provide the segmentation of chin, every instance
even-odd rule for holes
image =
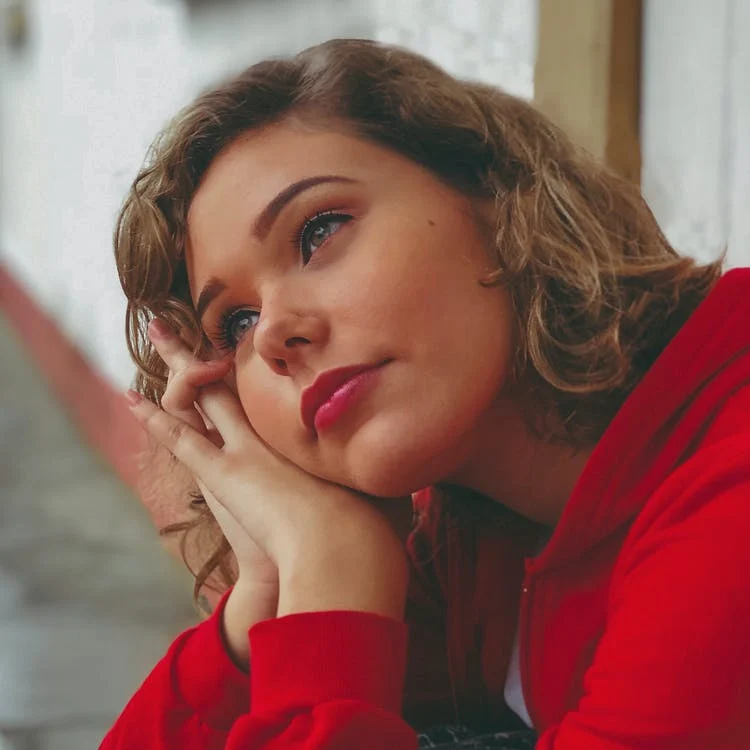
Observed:
[[[372,429],[365,429],[351,441],[346,450],[345,462],[348,478],[346,484],[364,493],[378,497],[403,497],[424,488],[446,480],[457,471],[460,464],[460,450],[455,446],[436,440],[434,433],[430,434],[430,440],[421,440],[417,430],[391,429],[382,433],[371,424]]]

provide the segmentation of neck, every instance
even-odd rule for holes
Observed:
[[[576,449],[569,446],[549,443],[534,435],[524,419],[524,412],[521,400],[506,398],[497,402],[477,431],[470,457],[450,481],[477,491],[537,523],[551,527],[556,525],[594,448]]]

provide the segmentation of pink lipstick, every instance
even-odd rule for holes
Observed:
[[[319,375],[310,387],[304,390],[301,399],[301,412],[302,420],[306,427],[320,431],[335,423],[374,383],[381,368],[387,362],[380,362],[375,364],[357,365],[330,370]]]

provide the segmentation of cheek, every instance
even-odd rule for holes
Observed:
[[[488,289],[479,285],[480,270],[446,264],[424,264],[421,275],[408,277],[403,289],[391,296],[386,315],[410,344],[410,348],[438,364],[464,369],[484,361],[490,369],[495,369],[509,358],[511,347],[511,311],[507,295],[498,288]]]
[[[253,428],[263,440],[275,449],[284,452],[285,434],[288,437],[293,428],[288,406],[284,407],[284,402],[278,388],[273,388],[269,378],[265,377],[261,367],[255,367],[251,361],[238,371],[236,380],[237,394],[244,412]]]

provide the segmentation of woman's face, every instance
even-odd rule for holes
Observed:
[[[492,268],[486,242],[478,229],[469,200],[446,187],[426,170],[394,152],[341,132],[310,130],[286,122],[255,132],[234,143],[214,160],[195,196],[188,215],[189,240],[186,255],[192,299],[203,315],[203,329],[219,351],[234,350],[236,391],[252,427],[271,447],[310,473],[376,496],[399,496],[458,475],[491,431],[493,404],[509,376],[512,354],[510,301],[505,291],[482,288],[477,281]],[[357,369],[332,373],[351,366],[370,368],[352,380]]]

